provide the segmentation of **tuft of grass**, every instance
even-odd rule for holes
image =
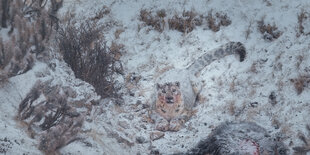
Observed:
[[[310,16],[310,13],[307,12],[303,10],[302,12],[301,10],[301,13],[297,15],[298,21],[298,30],[297,37],[299,37],[301,35],[309,35],[310,33],[310,32],[306,32],[305,30],[305,26],[306,22],[310,22],[309,20]]]
[[[147,26],[151,26],[152,27],[156,30],[160,32],[162,32],[164,29],[165,23],[164,18],[166,15],[165,10],[162,10],[158,11],[156,15],[152,15],[154,14],[150,11],[148,11],[144,9],[143,8],[140,12],[140,20],[144,22]]]
[[[265,24],[264,19],[263,17],[261,20],[257,22],[259,31],[260,31],[262,35],[263,33],[263,36],[264,40],[268,41],[272,41],[278,38],[282,35],[282,32],[278,30],[278,28],[275,24],[271,25],[269,24]]]
[[[146,11],[148,10],[144,9],[140,11],[140,20],[146,24],[147,26],[151,26],[152,27],[156,30],[160,32],[162,32],[167,24],[168,24],[170,30],[176,30],[185,34],[189,33],[194,30],[197,26],[201,26],[205,23],[207,23],[208,28],[215,32],[219,31],[221,26],[227,26],[231,24],[231,21],[225,13],[216,12],[218,13],[213,14],[211,10],[208,15],[209,16],[204,17],[203,15],[200,15],[194,11],[193,10],[189,11],[183,11],[182,14],[176,14],[171,17],[167,17],[166,11],[162,9],[162,10],[157,11],[156,14],[151,11]],[[168,21],[167,23],[164,21]]]
[[[298,138],[305,144],[302,146],[293,147],[294,153],[294,155],[304,155],[308,154],[309,151],[310,153],[310,125],[306,125],[306,129],[308,133],[308,136],[306,136],[302,133],[299,133],[298,136]]]
[[[183,11],[182,15],[175,15],[170,19],[168,19],[169,28],[175,30],[177,30],[181,32],[186,34],[190,32],[197,26],[203,25],[202,24],[202,16],[198,16],[198,15],[196,12],[192,11]]]
[[[231,24],[231,20],[228,18],[227,14],[216,12],[218,13],[213,14],[211,10],[208,14],[207,18],[206,16],[208,28],[212,30],[214,32],[215,32],[219,31],[221,26],[227,26]]]
[[[298,95],[301,94],[306,87],[309,86],[310,82],[310,76],[304,75],[300,75],[300,76],[294,79],[290,79],[290,80],[294,85],[295,88]]]

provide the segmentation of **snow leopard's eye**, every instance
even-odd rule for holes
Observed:
[[[162,93],[166,93],[166,90],[162,90]]]
[[[175,91],[176,93],[176,89],[172,89],[173,94]]]

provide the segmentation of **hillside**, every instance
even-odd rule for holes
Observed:
[[[43,43],[46,54],[36,53],[32,68],[23,73],[19,72],[5,80],[0,79],[1,84],[0,91],[0,154],[58,154],[164,154],[184,153],[195,146],[199,141],[206,139],[213,129],[224,122],[253,122],[266,129],[268,133],[280,139],[288,147],[288,154],[297,154],[293,148],[306,145],[300,137],[304,136],[309,143],[310,136],[306,126],[310,124],[310,28],[310,2],[306,0],[293,1],[263,0],[250,1],[244,0],[168,0],[108,0],[102,1],[64,0],[57,13],[60,29],[50,35],[50,40]],[[231,41],[244,43],[247,53],[244,62],[239,62],[238,56],[230,55],[215,61],[203,69],[196,80],[202,87],[195,109],[196,113],[176,132],[167,131],[163,132],[155,129],[155,124],[148,119],[153,96],[156,95],[156,78],[173,68],[184,69],[205,53]],[[69,23],[78,28],[86,20],[98,27],[92,36],[96,36],[86,49],[81,45],[80,50],[92,50],[97,48],[96,44],[93,49],[92,43],[100,42],[110,50],[114,61],[110,64],[116,66],[106,82],[113,81],[114,89],[100,89],[101,77],[95,81],[80,80],[94,68],[86,66],[79,75],[63,55],[67,48],[60,48],[57,33]],[[43,101],[50,101],[52,107],[55,99],[55,108],[50,111],[44,110],[54,116],[62,105],[60,102],[64,97],[72,117],[64,117],[69,112],[65,112],[54,121],[64,123],[59,130],[56,126],[44,131],[39,124],[44,124],[43,120],[37,121],[33,118],[41,116],[40,112],[29,112],[30,117],[24,117],[21,106],[22,102],[34,105],[49,104]],[[1,27],[0,34],[3,42],[12,38],[8,33],[11,29]],[[54,130],[64,133],[55,137],[61,144],[49,147],[54,142],[49,139]],[[33,94],[34,87],[40,89],[38,97],[32,100],[29,94]],[[67,124],[66,120],[74,125],[63,131],[61,128]],[[43,143],[42,137],[48,139],[47,146]],[[89,62],[100,64],[98,59]],[[102,35],[95,35],[98,29]],[[7,68],[0,66],[4,73]],[[72,61],[77,60],[70,54]],[[48,1],[47,7],[53,5]],[[14,29],[13,34],[18,33]]]

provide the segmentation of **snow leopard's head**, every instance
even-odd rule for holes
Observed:
[[[181,97],[180,84],[179,82],[170,82],[162,84],[157,84],[157,96],[159,100],[163,103],[168,104],[172,104],[180,102]]]

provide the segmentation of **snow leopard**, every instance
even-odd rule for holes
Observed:
[[[228,55],[238,54],[240,58],[240,62],[244,61],[246,54],[246,50],[244,46],[241,42],[229,42],[204,54],[197,59],[185,69],[173,69],[168,71],[164,73],[156,79],[156,94],[153,95],[153,103],[151,108],[150,117],[155,123],[156,129],[160,131],[179,131],[184,123],[196,112],[192,108],[196,106],[196,100],[200,90],[200,86],[196,83],[200,73],[203,68],[216,60],[218,60]]]

